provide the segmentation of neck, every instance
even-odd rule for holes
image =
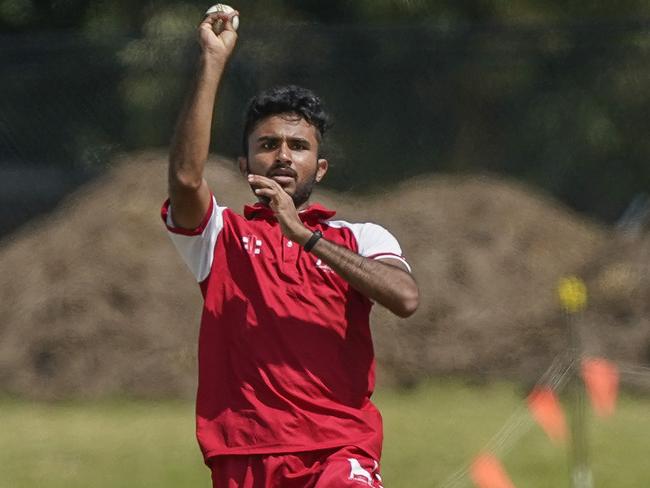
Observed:
[[[310,204],[308,200],[297,207],[297,211],[299,211],[299,212],[308,208]]]

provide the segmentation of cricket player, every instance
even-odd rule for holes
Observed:
[[[309,90],[294,86],[277,87],[260,94],[251,101],[246,116],[239,167],[257,199],[240,214],[222,205],[218,180],[212,189],[203,177],[211,135],[211,124],[218,86],[238,38],[232,22],[237,12],[208,14],[197,29],[201,52],[195,80],[174,132],[169,161],[169,197],[161,211],[171,239],[201,287],[204,303],[199,339],[199,373],[196,412],[197,437],[215,487],[345,488],[382,487],[379,466],[382,444],[382,416],[370,400],[375,381],[375,362],[369,324],[370,309],[375,301],[401,317],[411,316],[419,305],[419,292],[396,238],[379,225],[334,219],[335,211],[309,201],[313,186],[324,179],[329,163],[320,153],[328,119],[319,98]],[[212,28],[217,19],[225,23],[223,31],[217,34]]]

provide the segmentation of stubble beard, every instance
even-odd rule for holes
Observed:
[[[316,182],[316,170],[311,177],[301,185],[296,185],[296,189],[293,195],[291,195],[295,207],[298,209],[308,201],[313,191],[314,186]]]
[[[293,195],[290,195],[296,209],[298,209],[310,199],[313,189],[316,183],[316,178],[318,169],[317,167],[314,171],[312,176],[307,179],[304,183],[299,185],[296,179],[296,189]],[[264,205],[268,206],[270,202],[270,198],[263,196],[258,196],[258,201]],[[268,172],[265,176],[270,177]]]

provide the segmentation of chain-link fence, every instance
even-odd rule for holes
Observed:
[[[326,151],[334,167],[326,183],[338,189],[368,191],[413,175],[435,171],[494,172],[518,177],[540,186],[578,209],[607,220],[615,220],[634,196],[650,186],[648,128],[650,105],[650,23],[629,23],[504,27],[483,25],[449,30],[412,26],[245,25],[218,102],[213,150],[232,156],[239,154],[242,112],[248,99],[259,89],[283,82],[307,85],[323,96],[335,120]],[[50,206],[65,192],[104,168],[115,153],[167,145],[184,92],[191,77],[197,51],[190,23],[178,20],[175,29],[163,29],[160,18],[139,39],[45,32],[0,37],[2,67],[0,109],[1,234],[5,234],[31,216]]]

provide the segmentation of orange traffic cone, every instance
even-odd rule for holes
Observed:
[[[493,454],[482,454],[475,459],[471,467],[471,476],[474,483],[478,488],[515,488],[515,486],[508,476],[500,461]]]
[[[619,372],[617,366],[613,363],[607,360],[600,358],[587,358],[582,361],[582,375],[593,407],[596,414],[602,417],[609,416],[613,414],[616,408],[616,403],[618,394],[619,376]]]
[[[536,387],[527,398],[527,403],[533,417],[546,433],[552,441],[557,443],[566,441],[568,431],[564,413],[557,396],[551,388],[547,387]]]

